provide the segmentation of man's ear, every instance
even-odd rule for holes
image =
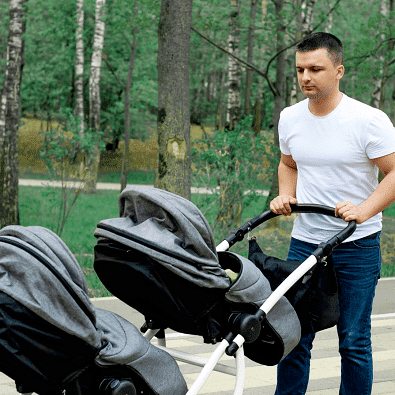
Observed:
[[[344,75],[345,71],[345,70],[344,66],[345,65],[341,64],[337,66],[337,77],[339,81]]]

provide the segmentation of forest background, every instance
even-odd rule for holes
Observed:
[[[345,47],[345,74],[340,89],[349,96],[383,110],[395,122],[395,53],[394,0],[328,0],[267,0],[161,0],[130,1],[122,0],[10,0],[0,0],[0,83],[3,88],[3,104],[6,93],[7,43],[11,30],[10,11],[18,2],[24,23],[21,35],[23,42],[19,106],[18,132],[0,128],[2,176],[6,181],[13,177],[63,177],[58,168],[54,173],[54,162],[79,162],[78,151],[84,151],[85,168],[89,168],[89,177],[66,171],[68,179],[84,178],[94,193],[98,170],[99,179],[121,182],[123,188],[138,173],[147,175],[146,181],[192,199],[207,216],[216,236],[220,237],[242,221],[259,213],[277,190],[276,173],[278,158],[277,122],[281,109],[303,99],[296,81],[294,59],[296,42],[313,31],[327,31],[341,38]],[[391,210],[386,214],[385,264],[394,264],[394,225]],[[163,108],[181,98],[188,108],[171,124],[163,122]],[[17,214],[15,221],[19,223],[19,208],[28,206],[18,200],[18,190],[0,189],[3,204],[11,199],[10,205]],[[276,244],[286,244],[282,238],[290,225],[278,223],[261,233],[261,237],[272,237]],[[181,86],[177,99],[163,98],[164,86],[163,77],[167,73],[169,86]],[[13,165],[4,166],[8,142],[19,140]],[[30,222],[50,226],[36,209],[36,218],[20,221],[24,225]],[[73,210],[85,210],[74,201],[76,194],[70,193],[65,199]],[[207,193],[190,196],[190,185],[206,189]],[[53,200],[53,193],[47,190],[36,199]],[[55,143],[62,145],[63,151],[58,147],[57,158],[54,152]],[[172,71],[170,65],[172,60],[180,69]],[[174,177],[160,183],[165,174]],[[173,157],[176,167],[174,171],[170,163]],[[99,191],[91,199],[100,200]],[[176,48],[168,60],[171,46]],[[59,135],[65,135],[66,139],[59,142]],[[1,120],[7,117],[4,109]],[[6,224],[3,211],[2,225]],[[268,199],[262,191],[268,191]]]

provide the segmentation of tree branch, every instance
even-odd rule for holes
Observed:
[[[213,41],[198,30],[193,26],[191,26],[191,29],[197,33],[197,34],[223,52],[232,57],[236,60],[241,63],[260,74],[261,76],[266,77],[264,73],[255,66],[241,59],[229,52],[224,48],[220,46]]]
[[[287,50],[298,44],[300,40],[296,41],[282,49],[271,58],[268,63],[265,72],[263,72],[254,65],[243,60],[230,53],[224,48],[220,46],[210,39],[205,35],[198,30],[193,26],[191,26],[191,29],[205,40],[212,44],[217,48],[233,58],[247,67],[253,70],[265,78],[269,85],[269,87],[272,92],[274,96],[278,95],[278,91],[268,76],[271,63],[282,53]],[[335,9],[337,7],[341,0],[337,0],[333,6],[328,12],[321,20],[311,31],[307,32],[307,34],[310,34],[316,30],[323,22]]]
[[[266,70],[266,74],[268,74],[269,68],[272,62],[283,52],[289,49],[298,44],[300,40],[298,40],[289,45],[281,50],[272,57],[269,61]],[[322,24],[326,17],[330,15],[334,10],[341,0],[337,0],[335,4],[334,5],[325,16],[321,20],[311,31],[307,31],[306,34],[307,35],[312,33]]]
[[[361,64],[367,59],[377,53],[382,46],[386,43],[388,43],[395,42],[395,38],[390,38],[383,41],[381,41],[377,48],[375,48],[369,52],[365,54],[360,56],[356,56],[345,60],[345,63],[349,62],[353,60],[361,59],[361,60],[358,64],[354,65],[354,68],[358,67]],[[395,59],[391,61],[390,62],[388,65],[391,65],[393,62],[394,64]]]
[[[273,94],[276,95],[277,91],[268,77],[268,74],[263,72],[258,68],[252,64],[245,61],[234,55],[228,51],[224,48],[220,46],[213,41],[198,30],[193,26],[191,26],[191,29],[205,40],[207,41],[223,52],[232,57],[237,61],[241,63],[247,67],[248,68],[253,70],[266,79]]]
[[[342,0],[337,0],[333,6],[328,12],[321,20],[311,31],[311,33],[317,29],[323,23],[326,18],[327,17],[333,12],[340,2]]]
[[[102,58],[106,64],[111,73],[112,73],[118,82],[121,86],[124,91],[125,87],[125,86],[120,79],[119,79],[111,65],[108,61],[107,58],[107,53],[106,55],[103,51]]]

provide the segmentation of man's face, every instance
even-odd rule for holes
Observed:
[[[307,98],[318,101],[325,100],[333,91],[334,86],[338,88],[339,82],[344,73],[344,68],[342,64],[334,65],[331,55],[329,55],[326,48],[321,48],[313,51],[303,52],[296,52],[296,67],[300,88]]]

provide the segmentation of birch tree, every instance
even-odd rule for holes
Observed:
[[[188,199],[191,197],[191,170],[190,147],[190,103],[189,80],[190,40],[192,10],[192,0],[162,0],[160,18],[158,29],[158,119],[157,123],[158,133],[158,169],[155,176],[155,187],[175,193]]]
[[[277,58],[276,73],[276,79],[275,84],[276,92],[274,96],[274,107],[272,117],[272,121],[274,132],[274,141],[276,161],[279,164],[280,158],[278,127],[278,123],[282,109],[284,108],[285,78],[286,64],[285,51],[283,51],[285,46],[284,39],[285,26],[281,16],[284,5],[284,0],[273,0],[275,7],[275,12],[277,21],[276,32],[276,49],[278,54]],[[277,174],[273,178],[271,187],[267,201],[267,205],[269,205],[271,200],[278,195],[278,189],[279,187]]]
[[[294,6],[296,10],[301,10],[297,12],[296,21],[296,41],[300,41],[303,37],[312,32],[313,15],[313,11],[316,0],[295,0]],[[292,81],[292,87],[290,103],[292,105],[304,99],[303,92],[299,89],[298,84],[297,77],[295,76],[295,72],[293,72]],[[293,63],[293,57],[292,59],[292,65]]]
[[[255,25],[257,4],[258,0],[251,0],[251,4],[250,21],[248,36],[248,47],[247,62],[252,63],[254,47]],[[247,71],[244,104],[244,111],[246,115],[250,115],[251,96],[252,82],[254,71],[249,68]]]
[[[106,0],[96,0],[95,17],[95,27],[91,65],[89,84],[89,108],[90,112],[89,117],[90,128],[96,133],[100,131],[101,127],[101,107],[100,84],[103,45],[104,41],[105,24],[104,20],[105,12],[105,6]],[[88,159],[88,169],[85,181],[85,193],[95,193],[100,157],[100,152],[98,147],[92,157]]]
[[[383,53],[381,51],[378,56],[379,64],[380,64],[379,68],[379,72],[376,78],[375,85],[373,88],[371,98],[371,106],[378,108],[383,107],[384,98],[382,93],[383,87],[383,78],[385,58]],[[388,0],[380,0],[380,9],[379,13],[383,16],[388,16]],[[386,40],[385,39],[385,34],[380,35],[382,41]]]
[[[23,36],[25,32],[25,18],[26,10],[24,6],[27,0],[11,0],[9,8],[10,15],[7,51],[7,60],[0,111],[0,200],[1,204],[0,209],[0,226],[4,227],[8,225],[19,224],[18,191],[18,179],[19,175],[18,164],[18,131],[20,115],[20,90],[24,57],[24,41]]]
[[[393,58],[394,52],[393,52],[395,45],[395,38],[390,38],[387,42],[387,50],[384,59],[382,79],[382,83],[379,107],[382,111],[384,109],[384,105],[386,88],[389,77],[389,69],[391,65],[395,62],[395,58]],[[393,26],[394,19],[394,0],[389,0],[387,8],[383,8],[384,15],[388,17],[388,26]],[[391,37],[391,32],[389,34]]]
[[[235,147],[233,147],[225,133],[224,138],[225,138],[223,150],[223,155],[229,157],[229,162],[224,170],[226,174],[229,174],[228,180],[221,180],[220,185],[220,204],[217,219],[222,229],[227,230],[231,223],[240,223],[242,210],[241,201],[241,196],[235,196],[235,186],[231,180],[235,179],[234,174],[237,170],[237,166],[233,151]],[[228,56],[228,93],[227,116],[225,127],[225,132],[233,131],[236,127],[241,118],[241,64],[232,56]],[[230,0],[229,34],[228,43],[228,50],[229,54],[239,57],[240,30],[240,0]]]
[[[127,78],[125,86],[124,113],[125,124],[124,147],[123,159],[122,163],[121,176],[121,191],[126,188],[127,182],[127,178],[129,162],[130,130],[130,91],[132,83],[132,79],[137,47],[137,42],[138,26],[136,25],[133,29],[133,36],[134,36],[129,60],[129,64]],[[138,10],[138,4],[136,0],[133,7],[136,14]]]
[[[76,33],[76,53],[75,76],[75,81],[74,81],[76,101],[75,114],[79,121],[79,134],[81,138],[84,133],[84,123],[85,115],[84,108],[83,85],[84,63],[84,46],[83,39],[84,21],[84,17],[83,0],[76,0],[76,20],[77,24]]]
[[[230,130],[234,129],[241,116],[241,68],[240,63],[231,56],[228,57],[228,92],[227,123],[226,128]],[[240,27],[240,0],[230,0],[229,38],[228,41],[228,52],[232,55],[239,57]]]

